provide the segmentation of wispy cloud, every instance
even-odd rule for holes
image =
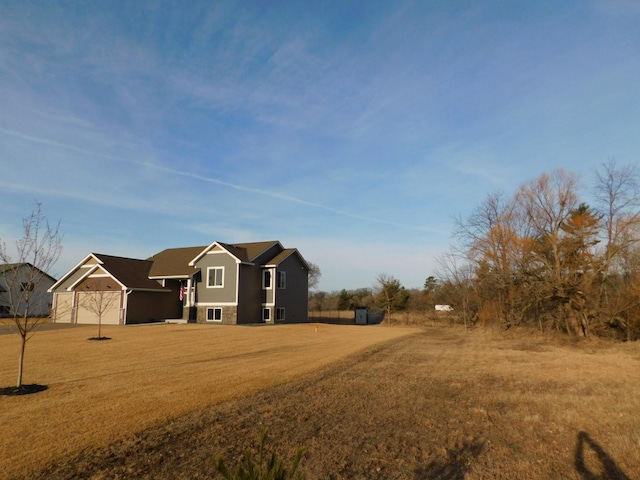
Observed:
[[[632,0],[530,3],[514,6],[499,2],[465,5],[449,2],[339,2],[329,5],[287,3],[265,7],[249,2],[218,2],[185,8],[140,0],[122,9],[107,3],[43,5],[25,2],[7,2],[0,7],[0,200],[14,209],[37,196],[72,217],[77,233],[96,243],[105,223],[123,245],[198,243],[228,235],[235,239],[296,238],[312,260],[325,244],[351,252],[359,261],[347,266],[323,253],[335,285],[345,275],[371,275],[365,256],[357,255],[363,238],[372,240],[366,254],[378,257],[385,270],[402,270],[409,279],[413,270],[423,270],[432,250],[419,247],[433,241],[442,244],[455,214],[462,214],[494,189],[508,190],[549,168],[589,169],[614,152],[622,163],[634,160],[640,145],[636,99],[640,94],[640,40],[636,23],[638,8]],[[392,246],[419,256],[391,255]]]
[[[241,192],[264,196],[302,205],[315,209],[319,209],[342,216],[367,222],[422,231],[432,231],[432,229],[421,226],[387,220],[353,213],[314,202],[295,197],[284,193],[263,189],[245,186],[230,182],[217,178],[173,168],[147,161],[142,161],[127,159],[113,155],[95,152],[47,139],[35,137],[19,132],[0,127],[0,133],[26,141],[63,149],[99,158],[136,165],[156,170],[174,176],[181,176],[233,189]],[[65,193],[51,189],[48,193],[69,196],[76,196],[75,194]],[[28,187],[18,185],[13,188],[24,190],[28,190]]]

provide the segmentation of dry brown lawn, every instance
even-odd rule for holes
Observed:
[[[314,324],[270,327],[226,327],[165,325],[107,329],[110,341],[90,342],[85,339],[95,333],[91,328],[38,333],[28,348],[27,381],[49,384],[47,391],[21,398],[0,398],[0,477],[189,479],[216,478],[213,458],[219,454],[232,463],[246,447],[254,446],[261,428],[269,429],[269,446],[288,459],[298,447],[306,448],[302,468],[308,479],[496,479],[640,479],[640,346],[593,339],[573,340],[526,331],[465,330],[458,327],[399,328],[383,326],[347,326]],[[0,385],[12,382],[15,371],[15,338],[0,335]]]
[[[191,325],[157,325],[102,328],[102,334],[112,339],[98,342],[86,340],[97,333],[97,327],[81,327],[63,330],[38,332],[27,344],[24,384],[46,384],[50,388],[42,393],[17,397],[0,397],[0,479],[42,467],[54,459],[90,446],[102,446],[126,435],[189,411],[242,396],[301,376],[373,344],[412,333],[406,329],[365,328],[306,324],[262,327]],[[17,373],[19,340],[16,335],[0,335],[0,387],[13,385]]]

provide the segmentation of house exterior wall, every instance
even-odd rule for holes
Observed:
[[[75,323],[74,292],[61,292],[59,293],[54,293],[55,297],[54,308],[52,312],[52,319],[54,323]]]
[[[300,260],[298,256],[294,254],[289,256],[279,264],[277,270],[286,273],[286,288],[278,288],[274,283],[275,293],[275,308],[285,308],[285,318],[283,323],[296,323],[308,321],[308,272],[306,268]],[[276,315],[277,311],[272,312],[274,321],[278,322]]]
[[[160,292],[132,291],[128,296],[127,301],[126,324],[134,324],[161,321],[171,318],[179,318],[182,314],[182,308],[179,299],[179,292],[177,291]]]
[[[261,321],[261,290],[262,286],[261,269],[257,265],[239,265],[240,279],[238,297],[238,310],[237,323],[246,324],[257,323]]]
[[[33,271],[29,265],[21,265],[16,267],[17,271],[13,269],[6,272],[0,279],[0,285],[4,291],[0,291],[0,313],[4,316],[11,314],[10,309],[10,294],[13,299],[14,305],[17,309],[16,314],[23,315],[28,306],[27,314],[30,316],[39,317],[49,316],[53,298],[52,294],[46,291],[56,282],[53,279],[41,273],[39,274],[35,285],[33,291],[27,292],[22,290],[22,284],[30,283],[34,278]],[[28,294],[28,302],[18,300],[23,298]]]
[[[196,266],[201,269],[201,280],[197,286],[198,296],[197,301],[199,306],[209,306],[215,304],[236,304],[237,300],[238,270],[238,266],[235,258],[225,251],[216,250],[203,256],[198,262]],[[224,268],[223,281],[222,287],[212,287],[208,286],[209,270],[216,267],[220,267]]]
[[[197,306],[197,323],[216,324],[224,324],[228,325],[233,324],[237,324],[238,312],[237,306],[229,305],[216,305],[211,306]],[[220,321],[213,320],[209,321],[207,316],[209,309],[214,309],[219,307],[222,311],[222,317]]]

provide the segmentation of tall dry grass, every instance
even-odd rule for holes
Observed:
[[[105,445],[124,436],[192,410],[245,395],[298,377],[371,345],[415,332],[409,329],[304,324],[254,327],[195,325],[160,325],[117,327],[103,327],[103,334],[112,340],[98,342],[86,340],[95,334],[94,326],[40,332],[28,342],[23,383],[47,384],[49,388],[44,392],[25,396],[0,398],[0,478],[15,476],[43,466],[61,456],[89,447]],[[0,335],[0,386],[14,385],[19,346],[14,335]]]

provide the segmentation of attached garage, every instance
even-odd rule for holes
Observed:
[[[132,323],[142,323],[160,320],[174,316],[179,300],[179,292],[148,277],[152,262],[149,261],[91,253],[86,257],[51,288],[54,295],[53,314],[53,322],[62,323],[95,324],[99,322],[104,325],[120,325]]]

